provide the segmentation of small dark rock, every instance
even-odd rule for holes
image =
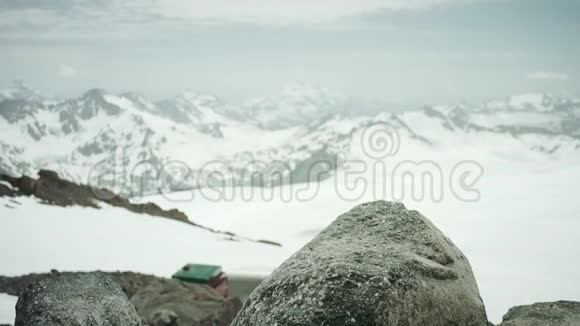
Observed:
[[[38,176],[41,178],[56,179],[60,179],[58,173],[54,171],[49,170],[45,170],[41,169],[40,171],[39,169]]]
[[[209,325],[213,326],[228,325],[241,308],[243,302],[238,298],[225,299],[213,289],[206,285],[189,283],[174,279],[159,278],[155,276],[130,272],[104,272],[108,276],[117,283],[129,299],[139,305],[139,315],[144,324],[151,326],[167,321],[174,322],[187,326],[192,325],[181,323],[185,320],[196,319],[187,315],[200,312],[200,319],[214,323],[193,325]],[[31,274],[14,277],[6,277],[0,276],[0,293],[5,293],[19,297],[27,289],[30,284],[38,283],[55,276],[61,272],[54,270],[49,273],[39,274]],[[173,315],[178,316],[177,320],[172,319]],[[180,314],[180,309],[184,309],[183,315]]]
[[[103,273],[57,273],[50,276],[28,286],[26,290],[20,295],[16,307],[16,317],[15,326],[137,326],[141,325],[139,317],[131,304],[117,283]]]
[[[580,325],[580,302],[564,301],[557,301],[559,302],[543,303],[536,303],[531,305],[519,306],[510,309],[508,313],[503,317],[503,321],[499,326],[576,326]]]
[[[15,197],[17,194],[17,192],[10,187],[1,183],[0,184],[0,197]]]
[[[27,176],[21,176],[23,177],[19,178],[16,185],[20,191],[27,195],[31,195],[35,192],[36,186],[36,180],[33,179]]]
[[[260,243],[276,246],[278,247],[282,247],[282,243],[281,245],[280,243],[268,240],[257,240],[258,243]]]
[[[149,321],[148,326],[179,326],[180,324],[179,320],[179,316],[174,312],[170,310],[164,309],[158,309],[153,315]]]

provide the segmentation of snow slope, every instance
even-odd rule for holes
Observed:
[[[440,203],[428,199],[416,200],[407,195],[403,201],[409,208],[419,210],[448,235],[468,257],[474,270],[491,321],[499,323],[509,308],[518,305],[544,301],[567,300],[580,301],[580,284],[574,281],[580,278],[580,263],[575,259],[580,253],[578,242],[580,235],[580,205],[576,199],[580,186],[572,180],[580,178],[580,168],[576,166],[562,166],[550,172],[536,172],[533,162],[520,166],[520,174],[499,173],[502,165],[490,166],[491,174],[484,174],[477,186],[482,198],[476,202],[467,202],[447,192]],[[291,252],[299,249],[339,215],[359,203],[378,199],[393,199],[393,192],[379,198],[369,190],[355,200],[345,200],[337,190],[334,180],[326,180],[321,185],[316,195],[305,201],[296,200],[284,201],[279,194],[281,188],[274,188],[274,200],[259,200],[260,189],[238,188],[233,200],[213,200],[206,190],[148,198],[168,207],[178,207],[202,223],[255,237],[267,237],[281,242]],[[242,192],[254,191],[256,197],[251,201],[242,200]],[[293,187],[287,184],[283,189]]]
[[[248,165],[254,171],[271,173],[280,162],[288,168],[288,174],[303,181],[304,174],[316,160],[342,160],[322,183],[289,184],[271,189],[250,187],[226,188],[225,194],[210,188],[147,197],[165,208],[179,208],[199,224],[259,239],[269,239],[283,243],[283,249],[246,242],[230,242],[219,236],[175,222],[138,215],[116,208],[62,208],[42,205],[30,198],[19,198],[17,203],[0,198],[0,274],[14,275],[35,272],[45,272],[53,268],[65,270],[129,270],[167,276],[188,260],[222,265],[231,273],[268,274],[339,215],[358,203],[379,199],[398,199],[432,219],[464,251],[472,263],[491,319],[497,323],[512,305],[564,299],[579,300],[580,286],[573,282],[580,278],[578,239],[580,235],[580,205],[577,200],[580,159],[580,100],[560,99],[544,94],[524,95],[478,105],[437,106],[394,114],[386,112],[373,116],[327,115],[345,102],[325,92],[292,87],[278,97],[252,102],[247,115],[233,115],[214,97],[187,92],[172,99],[155,103],[135,94],[114,95],[95,89],[75,99],[45,104],[23,88],[3,93],[8,100],[0,103],[0,170],[29,174],[39,167],[55,169],[68,178],[85,182],[91,171],[110,173],[120,167],[132,170],[144,162],[157,169],[177,160],[192,169],[221,172],[239,181]],[[411,196],[417,180],[404,180],[399,163],[433,162],[442,176],[442,198],[438,202],[428,196],[420,200]],[[396,153],[382,161],[388,169],[377,174],[371,169],[377,161],[364,146],[365,135],[375,125],[387,126],[396,137],[386,140],[397,143]],[[472,162],[470,172],[481,168],[483,174],[476,185],[480,195],[478,202],[468,202],[454,192],[453,175],[459,163]],[[359,196],[351,196],[345,185],[354,185],[348,174],[362,162],[367,169],[360,176],[369,187]],[[194,185],[196,176],[184,176],[177,172],[171,176],[182,183],[172,190]],[[416,177],[424,166],[416,166],[409,169]],[[263,199],[262,195],[273,195],[273,200]],[[116,157],[118,149],[122,149],[120,160]],[[205,165],[214,162],[220,167]]]
[[[0,275],[17,275],[35,272],[46,272],[53,268],[64,270],[119,270],[138,271],[168,277],[186,262],[199,262],[223,265],[226,270],[232,273],[265,275],[270,272],[273,265],[280,263],[288,253],[287,249],[249,242],[235,242],[227,240],[223,237],[198,228],[174,221],[134,213],[121,209],[107,206],[97,209],[77,207],[67,208],[44,205],[31,198],[23,197],[13,200],[0,197],[0,256],[2,260]]]
[[[0,292],[0,324],[13,324],[15,319],[15,308],[17,300],[17,297],[4,294]]]
[[[185,262],[219,263],[232,274],[267,274],[312,238],[341,213],[362,202],[378,199],[372,192],[366,192],[359,198],[348,200],[342,199],[333,178],[323,182],[311,198],[286,201],[279,196],[279,192],[298,191],[294,184],[274,188],[273,200],[260,198],[263,188],[237,188],[232,199],[213,200],[207,189],[148,197],[165,208],[177,207],[202,224],[259,239],[270,239],[282,242],[283,248],[244,242],[230,242],[219,236],[180,223],[131,213],[117,208],[105,207],[99,210],[87,208],[64,208],[42,205],[30,198],[17,198],[18,205],[7,199],[0,199],[0,274],[15,275],[33,272],[45,272],[53,268],[64,270],[126,270],[168,276]],[[580,265],[575,258],[580,254],[578,243],[580,236],[580,205],[576,198],[580,188],[574,181],[580,177],[579,166],[561,166],[555,170],[536,172],[532,162],[522,166],[519,174],[492,173],[483,175],[477,186],[482,196],[478,202],[466,202],[446,191],[441,203],[428,199],[416,200],[408,196],[402,200],[410,208],[419,210],[447,234],[463,251],[471,262],[491,320],[498,322],[511,306],[541,301],[580,300],[580,285],[575,281],[580,278]],[[256,196],[250,201],[243,199],[241,192],[252,193]],[[490,171],[501,169],[502,165],[489,166]],[[394,193],[387,193],[380,199],[391,199]]]
[[[154,192],[160,189],[175,190],[207,186],[206,176],[216,172],[227,175],[231,184],[251,185],[247,172],[270,173],[283,168],[288,182],[303,182],[305,171],[320,160],[334,161],[339,153],[353,158],[352,136],[362,133],[371,125],[381,123],[390,125],[405,142],[405,150],[412,159],[425,156],[421,152],[435,150],[480,156],[503,158],[510,155],[514,160],[533,159],[577,162],[580,156],[580,101],[555,97],[544,94],[530,94],[477,105],[458,105],[426,107],[421,110],[393,113],[384,111],[371,117],[356,111],[360,106],[355,102],[325,90],[305,85],[295,85],[287,88],[279,96],[251,101],[235,110],[212,96],[186,92],[167,100],[154,102],[134,93],[112,94],[100,89],[93,89],[76,98],[57,101],[47,101],[22,85],[2,92],[11,97],[0,98],[0,145],[6,155],[0,157],[0,170],[13,174],[30,174],[40,167],[55,170],[68,179],[86,184],[100,178],[99,186],[113,188],[120,184],[124,195],[132,196]],[[157,175],[167,176],[165,183],[152,178]],[[108,178],[116,181],[101,182]]]
[[[188,261],[220,265],[231,275],[266,275],[292,253],[286,248],[243,241],[235,242],[204,230],[175,221],[133,213],[123,209],[103,205],[101,209],[76,207],[66,208],[41,204],[34,199],[26,197],[13,198],[0,198],[0,275],[7,276],[47,272],[54,268],[65,271],[92,271],[96,270],[115,271],[136,271],[168,278]],[[16,299],[0,293],[0,323],[13,324]]]

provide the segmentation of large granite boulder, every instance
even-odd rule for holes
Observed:
[[[231,326],[340,326],[345,325],[368,326],[487,326],[487,320],[484,305],[480,297],[474,276],[468,261],[458,248],[429,221],[418,212],[406,209],[403,204],[380,201],[361,205],[342,215],[318,236],[283,264],[253,292]]]
[[[557,302],[545,303],[539,303],[511,308],[507,314],[503,318],[503,322],[499,325],[504,326],[576,326],[580,325],[580,302],[562,301]]]
[[[20,296],[16,306],[16,317],[15,326],[136,326],[141,325],[140,319],[135,310],[118,284],[109,277],[100,273],[58,273],[31,284]]]

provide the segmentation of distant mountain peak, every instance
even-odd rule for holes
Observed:
[[[253,119],[261,126],[267,129],[272,129],[287,128],[302,125],[311,121],[320,119],[342,111],[346,102],[346,98],[325,88],[317,87],[311,84],[302,82],[300,83],[293,83],[286,85],[278,95],[258,99],[249,101],[244,104],[244,112],[249,119]]]
[[[157,109],[154,103],[149,100],[144,96],[138,93],[132,92],[125,92],[119,95],[120,99],[125,99],[132,103],[137,109],[144,111],[152,112],[154,113]]]
[[[25,82],[21,80],[16,80],[8,87],[0,90],[0,100],[4,99],[17,100],[33,100],[37,101],[42,98],[40,94],[25,84]]]
[[[529,93],[523,93],[510,96],[503,100],[498,100],[490,101],[484,104],[484,108],[492,110],[528,111],[542,112],[546,112],[562,110],[566,111],[574,107],[578,107],[580,103],[575,99],[557,96],[553,94],[541,92],[531,92]]]
[[[515,108],[538,107],[550,105],[554,100],[553,96],[549,95],[545,93],[526,93],[522,94],[514,95],[509,98],[509,104]]]
[[[316,85],[304,82],[294,82],[285,85],[282,90],[281,94],[285,96],[298,97],[308,97],[335,96],[339,95],[327,88],[316,86]]]
[[[85,92],[81,97],[82,99],[86,99],[103,98],[106,93],[104,89],[98,88],[92,88]]]
[[[213,107],[217,106],[221,104],[217,97],[211,95],[194,92],[190,90],[186,90],[176,97],[179,99],[185,100],[195,106],[202,106]]]
[[[411,154],[423,159],[423,152],[431,149],[449,151],[482,143],[482,147],[473,151],[484,154],[506,156],[512,149],[534,157],[541,155],[551,159],[580,160],[580,101],[542,93],[507,97],[488,105],[484,103],[432,106],[419,110],[395,111],[378,104],[371,115],[364,111],[365,104],[353,97],[344,101],[329,91],[302,83],[289,85],[275,96],[251,102],[248,106],[232,107],[223,104],[214,96],[187,91],[161,102],[150,102],[147,98],[136,93],[110,94],[101,89],[91,89],[80,96],[52,104],[43,101],[13,100],[0,101],[0,147],[6,155],[0,158],[0,169],[17,174],[38,167],[49,167],[78,176],[85,174],[88,166],[97,166],[102,173],[117,172],[117,163],[133,168],[146,161],[160,171],[168,161],[178,160],[204,174],[204,163],[217,159],[233,168],[235,179],[244,182],[243,169],[253,162],[265,162],[264,171],[270,171],[279,161],[291,167],[293,179],[304,180],[310,164],[320,159],[332,161],[337,152],[365,154],[354,137],[371,126],[382,123],[395,128],[407,145],[401,155]],[[195,186],[199,175],[194,174],[172,189]],[[155,184],[139,185],[150,191],[157,189]],[[116,157],[121,148],[123,158],[117,162]],[[506,147],[493,147],[500,142],[507,142]],[[181,180],[185,178],[177,173],[171,177]]]

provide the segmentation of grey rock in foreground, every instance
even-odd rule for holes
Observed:
[[[202,326],[206,325],[217,326],[229,325],[241,307],[241,301],[236,298],[225,299],[207,285],[189,283],[174,279],[169,279],[132,272],[102,272],[118,284],[129,299],[134,305],[143,323],[149,326],[168,326],[191,325]],[[29,285],[53,277],[61,272],[54,270],[50,273],[38,274],[31,274],[14,277],[6,277],[0,276],[0,293],[7,293],[19,297]],[[203,323],[193,324],[186,324],[187,321],[203,321]],[[250,291],[246,288],[242,288],[243,291]]]
[[[135,309],[117,283],[107,276],[100,273],[60,273],[31,284],[19,297],[16,308],[16,317],[15,326],[137,326],[141,324]]]
[[[318,236],[283,264],[253,292],[231,326],[340,326],[344,325],[371,326],[488,326],[485,310],[470,266],[465,256],[430,222],[418,212],[405,209],[403,204],[380,201],[361,205],[342,215]]]
[[[564,301],[557,301],[559,302],[545,303],[537,303],[530,305],[522,306],[518,306],[510,309],[508,313],[503,317],[503,321],[499,326],[576,326],[580,325],[580,302]]]
[[[136,291],[131,297],[131,301],[145,324],[152,326],[187,326],[191,325],[200,326],[228,326],[241,307],[241,302],[236,299],[225,299],[208,286],[188,283],[172,279],[156,279],[149,282],[148,285]]]

